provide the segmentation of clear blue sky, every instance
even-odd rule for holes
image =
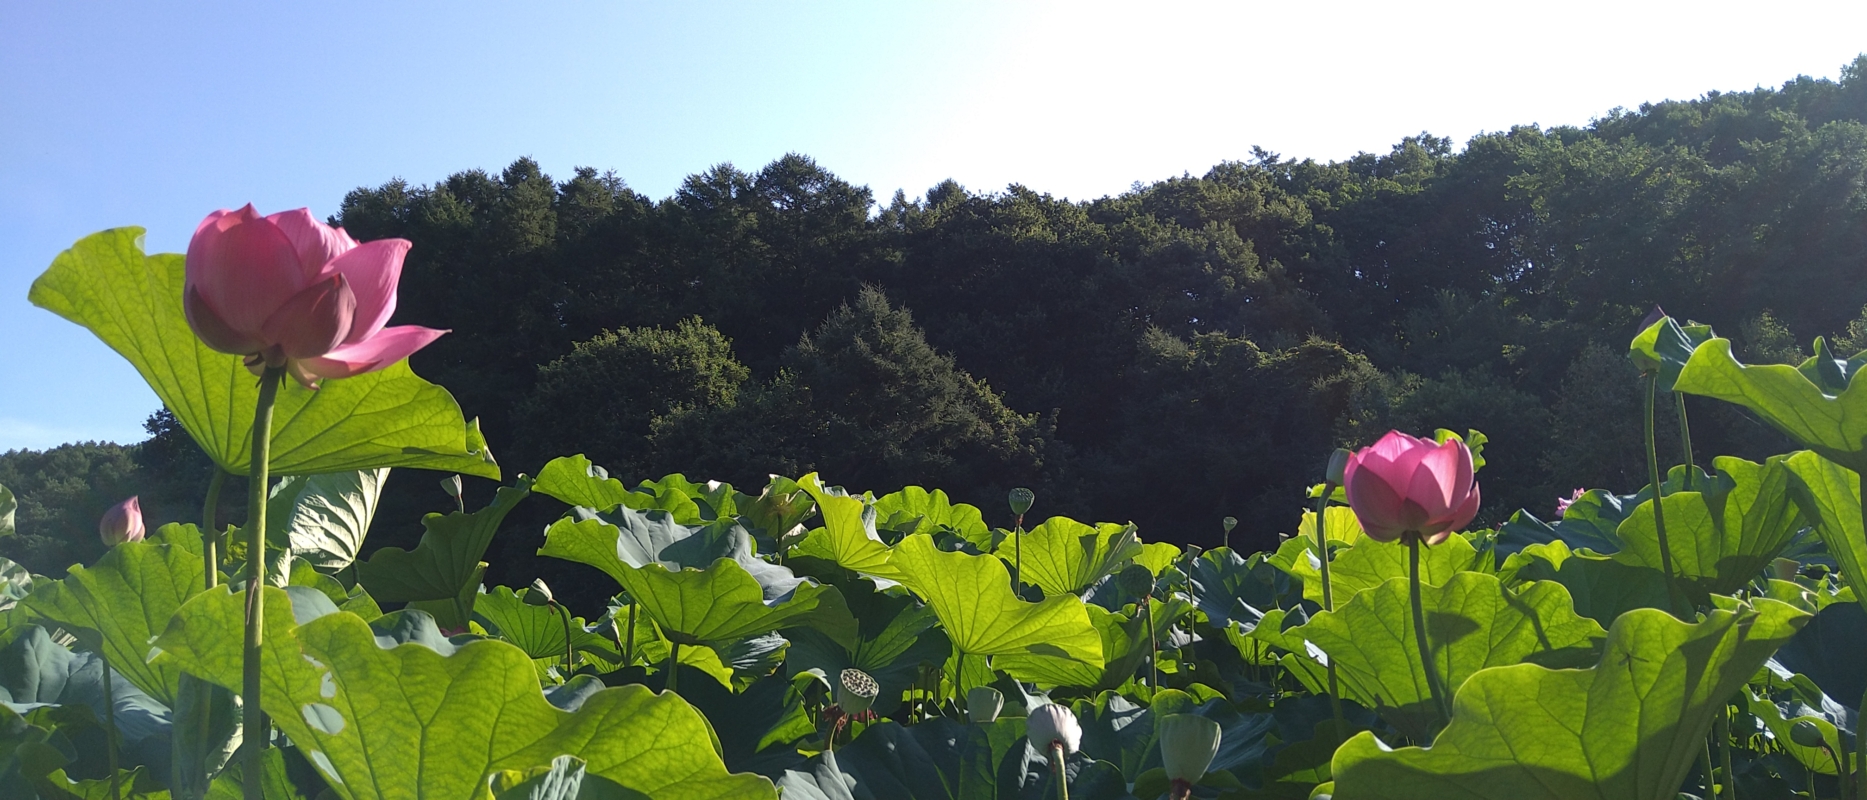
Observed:
[[[1585,124],[1614,107],[1778,84],[1802,74],[1830,78],[1867,47],[1867,4],[1859,0],[1730,4],[1697,2],[1441,3],[1246,2],[1058,3],[1039,2],[647,3],[598,2],[46,3],[0,2],[0,366],[0,451],[86,439],[136,441],[157,400],[130,368],[83,330],[25,302],[28,286],[59,251],[96,229],[144,225],[151,251],[179,251],[205,212],[252,202],[266,212],[302,206],[328,216],[348,190],[400,177],[424,185],[466,168],[498,169],[527,155],[561,178],[582,164],[616,171],[640,192],[666,197],[685,176],[722,161],[753,169],[788,151],[802,152],[884,200],[900,187],[914,197],[945,177],[988,192],[1014,182],[1066,197],[1088,199],[1248,155],[1252,146],[1322,161],[1378,151],[1422,130],[1463,140],[1515,124]]]

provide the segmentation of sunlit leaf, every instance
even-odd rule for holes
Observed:
[[[507,514],[530,493],[531,481],[522,475],[516,486],[499,488],[491,505],[471,513],[427,514],[423,520],[424,532],[414,551],[389,546],[376,551],[368,560],[356,563],[358,578],[376,600],[384,602],[448,601],[464,598],[465,614],[471,614],[471,595],[476,591],[484,565],[481,559]]]
[[[59,255],[31,287],[30,301],[88,329],[131,363],[199,445],[226,473],[247,474],[258,382],[243,366],[240,357],[211,351],[190,330],[182,309],[184,258],[178,254],[143,255],[141,228],[117,228],[90,235]],[[404,360],[372,373],[324,382],[317,392],[288,383],[278,394],[271,440],[271,469],[274,475],[316,474],[401,466],[425,468],[498,479],[500,472],[475,424],[466,423],[456,402],[446,390],[414,375]]]
[[[1091,526],[1063,517],[1053,517],[1021,536],[1008,537],[999,543],[995,553],[1008,564],[1021,563],[1020,581],[1043,589],[1046,595],[1078,593],[1115,572],[1141,554],[1142,547],[1134,527],[1107,523]]]
[[[1867,383],[1859,380],[1861,372],[1855,372],[1844,387],[1821,387],[1802,371],[1786,365],[1744,365],[1735,360],[1730,341],[1715,337],[1696,349],[1677,380],[1676,391],[1711,397],[1741,405],[1806,447],[1858,473],[1867,471]]]
[[[288,476],[273,487],[267,509],[267,536],[272,545],[306,561],[316,568],[333,572],[349,566],[358,558],[372,521],[389,468],[327,474]]]
[[[1090,622],[1082,600],[1070,595],[1051,596],[1036,604],[1019,599],[1011,590],[1009,570],[999,557],[940,551],[927,535],[911,535],[894,547],[894,564],[905,576],[905,583],[934,609],[958,653],[978,656],[1033,655],[1063,658],[1088,664],[1099,673],[1104,662],[1100,635]]]

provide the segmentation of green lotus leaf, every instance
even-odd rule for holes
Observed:
[[[1021,557],[1020,581],[1043,589],[1046,595],[1077,594],[1117,571],[1143,551],[1134,526],[1107,523],[1091,526],[1063,517],[1053,517],[1020,536],[1008,537],[998,544],[995,553],[1008,564]]]
[[[1266,610],[1277,607],[1279,577],[1286,577],[1285,573],[1270,565],[1262,555],[1255,554],[1250,558],[1241,558],[1229,548],[1218,548],[1200,553],[1190,573],[1194,598],[1209,623],[1215,626],[1225,626],[1235,623],[1248,626],[1256,624]]]
[[[1447,691],[1455,692],[1466,679],[1483,668],[1516,664],[1532,659],[1551,666],[1577,666],[1594,661],[1595,647],[1606,635],[1600,624],[1574,613],[1566,588],[1551,582],[1535,582],[1518,592],[1507,591],[1496,577],[1463,571],[1440,586],[1426,586],[1421,594],[1435,669]],[[1384,718],[1417,741],[1429,740],[1436,718],[1416,646],[1407,580],[1393,579],[1356,596],[1333,612],[1322,612],[1303,625],[1284,632],[1319,647],[1335,666],[1345,697],[1381,712]]]
[[[1786,365],[1744,365],[1735,360],[1729,340],[1713,338],[1695,350],[1679,377],[1675,390],[1710,397],[1741,405],[1801,444],[1857,473],[1867,472],[1867,388],[1855,386],[1861,373],[1855,371],[1842,386],[1820,386],[1803,371]]]
[[[288,476],[273,487],[267,507],[267,537],[272,546],[305,560],[318,569],[335,572],[351,565],[359,556],[390,469],[384,468],[325,474]]]
[[[533,483],[534,491],[552,497],[572,506],[583,507],[598,511],[607,510],[623,503],[630,493],[619,480],[609,477],[607,471],[595,465],[582,455],[554,458],[540,469]]]
[[[170,760],[171,723],[169,709],[140,690],[115,671],[111,672],[112,703],[106,704],[104,687],[105,663],[93,653],[75,653],[57,642],[40,626],[27,624],[0,633],[0,704],[24,715],[38,708],[58,709],[59,730],[80,743],[73,771],[108,774],[108,763],[100,747],[83,746],[93,741],[103,744],[103,714],[110,708],[125,759],[131,763],[159,763],[166,768]],[[89,736],[80,740],[75,729],[84,729]]]
[[[22,566],[8,559],[0,558],[0,613],[10,610],[31,593],[34,577]],[[0,631],[6,627],[5,622],[0,622]]]
[[[1022,601],[1011,591],[1009,570],[999,557],[940,551],[928,535],[918,534],[906,537],[894,548],[893,563],[905,576],[904,583],[933,608],[958,653],[975,656],[1037,655],[1082,662],[1099,674],[1104,664],[1101,636],[1090,622],[1084,603],[1073,595],[1053,595],[1038,603]]]
[[[718,481],[695,483],[679,473],[672,473],[655,482],[645,481],[637,486],[637,491],[656,497],[662,504],[657,506],[670,510],[683,499],[697,508],[698,520],[707,521],[731,517],[737,513],[737,498],[740,494],[729,484]]]
[[[815,512],[816,507],[811,497],[797,482],[783,476],[773,475],[757,497],[734,492],[733,503],[742,523],[756,529],[774,542],[781,542],[794,531],[802,535],[801,523]]]
[[[141,228],[117,228],[90,235],[59,255],[29,291],[30,302],[85,327],[131,363],[199,445],[222,470],[234,474],[247,474],[258,385],[239,357],[211,351],[192,333],[183,313],[184,256],[177,254],[143,255]],[[416,376],[404,361],[365,375],[326,381],[314,392],[289,384],[278,392],[271,443],[271,470],[274,475],[316,474],[401,466],[440,470],[497,479],[501,474],[475,424],[466,423],[451,393]]]
[[[797,578],[789,569],[764,562],[752,554],[750,536],[742,527],[723,521],[697,527],[681,525],[664,511],[639,511],[621,505],[607,514],[579,520],[561,519],[547,530],[545,544],[537,553],[595,566],[617,581],[672,640],[686,644],[735,639],[806,624],[845,644],[853,640],[856,625],[837,589]]]
[[[853,644],[840,644],[820,632],[806,629],[791,632],[792,647],[784,665],[790,677],[815,668],[832,678],[848,667],[858,669],[874,678],[880,686],[873,710],[885,716],[895,711],[905,690],[919,677],[921,665],[943,665],[953,650],[945,634],[937,628],[938,618],[930,607],[917,603],[902,586],[883,591],[867,580],[857,580],[839,587],[859,626]]]
[[[1671,609],[1671,599],[1664,573],[1657,569],[1634,565],[1584,550],[1575,551],[1560,540],[1544,544],[1532,545],[1507,558],[1500,574],[1513,587],[1524,581],[1548,581],[1560,584],[1568,590],[1576,612],[1609,628],[1621,614],[1640,608]]]
[[[1530,663],[1484,670],[1467,679],[1456,695],[1452,720],[1429,748],[1389,748],[1365,731],[1340,747],[1333,761],[1334,797],[1436,800],[1447,797],[1510,800],[1673,800],[1702,751],[1714,714],[1809,617],[1806,611],[1776,600],[1758,599],[1738,610],[1713,610],[1698,624],[1684,623],[1659,610],[1629,611],[1614,623],[1597,667],[1554,670]]]
[[[1742,707],[1749,711],[1773,736],[1775,745],[1780,747],[1805,768],[1826,775],[1837,775],[1839,771],[1833,754],[1847,752],[1851,745],[1831,719],[1812,707],[1794,702],[1778,704],[1747,689],[1742,694]],[[1828,748],[1802,746],[1791,735],[1791,729],[1796,723],[1805,721],[1815,726]]]
[[[1331,563],[1331,579],[1333,599],[1338,608],[1361,591],[1383,585],[1390,580],[1408,576],[1408,547],[1397,542],[1381,542],[1365,538],[1358,544],[1338,552]],[[1490,557],[1480,552],[1463,536],[1451,536],[1440,544],[1422,548],[1420,567],[1422,582],[1427,585],[1443,585],[1458,573],[1481,568],[1481,561]],[[1322,599],[1320,575],[1311,544],[1293,538],[1283,545],[1301,551],[1302,558],[1296,559],[1292,575],[1304,578],[1304,598],[1320,604]]]
[[[893,581],[900,581],[903,573],[891,563],[892,552],[876,532],[876,511],[862,500],[824,486],[816,472],[801,477],[797,482],[815,501],[823,520],[823,527],[809,532],[793,549],[794,555],[825,560],[857,574]]]
[[[566,628],[568,610],[537,602],[536,592],[530,589],[513,590],[503,586],[497,586],[476,598],[473,611],[475,620],[479,622],[492,634],[518,647],[533,659],[563,659],[568,649],[573,652],[592,647],[608,648],[610,644],[601,636],[588,630],[582,618],[570,617]]]
[[[1123,774],[1136,776],[1162,766],[1159,719],[1170,714],[1190,714],[1204,717],[1221,725],[1220,747],[1209,766],[1209,771],[1251,770],[1268,757],[1268,736],[1278,723],[1269,713],[1241,713],[1226,699],[1203,700],[1180,690],[1168,689],[1155,693],[1147,705],[1140,705],[1112,692],[1071,704],[1083,730],[1081,748],[1086,756],[1115,764]]]
[[[951,531],[984,550],[990,550],[991,532],[983,520],[982,512],[976,507],[965,503],[953,504],[944,491],[937,489],[930,491],[917,486],[910,486],[876,499],[874,506],[882,525],[898,529],[908,520],[914,520],[914,528],[905,532],[931,534],[941,531]]]
[[[1793,455],[1785,462],[1793,476],[1795,501],[1802,508],[1805,518],[1813,523],[1818,534],[1858,601],[1867,610],[1867,537],[1862,534],[1861,475],[1813,452],[1802,452]],[[1867,398],[1867,389],[1861,395]]]
[[[1757,577],[1805,527],[1789,490],[1791,478],[1782,455],[1759,464],[1732,457],[1719,457],[1713,462],[1718,476],[1698,485],[1698,491],[1683,491],[1664,496],[1664,515],[1675,576],[1696,603],[1703,604],[1707,595],[1733,593]],[[1626,547],[1613,558],[1629,565],[1658,569],[1662,567],[1653,500],[1637,506],[1616,532]]]
[[[1775,654],[1775,661],[1790,672],[1805,676],[1823,692],[1840,704],[1858,710],[1859,701],[1867,690],[1867,672],[1861,668],[1867,661],[1867,613],[1858,604],[1836,602],[1819,608],[1809,623]]]
[[[506,515],[530,493],[531,481],[522,475],[515,486],[499,488],[491,505],[471,513],[427,514],[422,521],[425,530],[414,551],[387,546],[376,551],[368,560],[356,563],[358,580],[376,600],[384,602],[438,602],[460,606],[459,617],[469,617],[484,567],[482,558]],[[466,619],[458,619],[449,627],[463,627]]]
[[[522,770],[502,770],[491,777],[491,787],[495,800],[639,800],[640,795],[602,777],[588,774],[585,762],[581,759],[566,755],[554,759],[549,766]]]
[[[1339,542],[1346,545],[1357,545],[1365,536],[1358,518],[1350,507],[1339,505],[1332,505],[1326,508],[1324,537],[1331,542]],[[1297,533],[1293,538],[1307,542],[1315,542],[1316,513],[1312,510],[1303,512]]]
[[[88,650],[101,653],[117,671],[138,688],[166,706],[174,706],[182,672],[173,665],[149,663],[150,643],[187,599],[204,590],[204,571],[201,535],[193,525],[168,524],[146,540],[117,545],[90,567],[72,566],[64,580],[42,582],[21,604],[32,614],[56,624],[77,635]]]
[[[354,800],[369,798],[484,797],[490,777],[500,771],[544,766],[562,754],[584,759],[589,772],[655,798],[776,797],[767,779],[727,773],[714,748],[706,721],[684,700],[633,685],[588,693],[573,713],[555,708],[541,692],[529,659],[520,649],[498,640],[478,640],[437,650],[423,643],[380,644],[377,632],[355,615],[333,612],[299,625],[285,591],[267,588],[262,676],[263,705],[277,727],[302,749],[339,797]],[[182,609],[156,643],[163,653],[159,658],[229,689],[241,685],[241,628],[243,596],[221,589],[203,593]]]
[[[1133,558],[1133,562],[1147,567],[1157,578],[1180,557],[1184,550],[1168,542],[1145,542],[1142,546],[1141,552]]]
[[[1628,356],[1643,373],[1651,372],[1657,374],[1659,390],[1672,392],[1681,371],[1699,346],[1712,339],[1714,335],[1710,326],[1690,323],[1683,326],[1671,316],[1664,316],[1638,334],[1631,342]]]

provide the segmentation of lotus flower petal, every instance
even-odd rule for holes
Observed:
[[[328,273],[326,266],[340,256],[359,245],[341,228],[326,225],[315,218],[308,209],[302,208],[270,215],[265,218],[291,241],[307,283],[322,277]]]
[[[199,290],[230,330],[254,338],[274,311],[311,282],[303,273],[296,251],[287,236],[248,205],[237,211],[217,211],[204,220],[191,240],[186,258],[186,284]]]
[[[341,346],[320,357],[305,359],[303,363],[307,371],[322,378],[338,379],[376,370],[404,359],[449,331],[415,326],[397,326],[385,329],[362,343]]]
[[[409,241],[401,239],[381,239],[361,244],[338,257],[329,265],[329,269],[345,278],[356,295],[356,314],[352,329],[342,342],[347,345],[357,344],[381,332],[397,306],[397,288],[404,258],[411,246]]]
[[[262,331],[268,341],[287,359],[304,359],[323,355],[337,347],[351,327],[356,308],[356,298],[341,275],[333,275],[295,294],[268,319]]]

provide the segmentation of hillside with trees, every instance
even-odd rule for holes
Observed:
[[[496,174],[473,169],[427,186],[396,180],[350,193],[332,219],[360,239],[411,239],[397,317],[453,331],[412,359],[416,372],[453,392],[511,475],[579,450],[629,482],[673,472],[757,487],[769,475],[821,470],[828,481],[883,493],[909,483],[941,487],[1007,525],[1003,496],[1014,485],[1034,488],[1044,515],[1137,522],[1150,540],[1216,544],[1223,515],[1242,520],[1233,540],[1249,550],[1295,529],[1299,498],[1334,446],[1367,444],[1388,429],[1484,431],[1488,494],[1479,521],[1496,523],[1521,506],[1542,513],[1572,487],[1641,485],[1638,381],[1624,349],[1654,305],[1732,335],[1747,361],[1792,361],[1814,335],[1837,337],[1844,353],[1867,346],[1867,57],[1834,81],[1801,78],[1779,87],[1615,110],[1586,127],[1518,127],[1455,143],[1424,133],[1377,153],[1326,164],[1267,152],[1102,199],[1075,202],[1016,185],[993,191],[949,182],[883,200],[795,153],[751,172],[721,164],[689,177],[672,197],[656,200],[591,167],[552,177],[524,158]],[[0,482],[20,493],[22,535],[77,536],[104,504],[141,490],[159,522],[165,487],[198,498],[208,466],[158,414],[150,443],[0,454]],[[1788,449],[1778,435],[1730,406],[1689,405],[1701,451],[1758,457]],[[399,471],[385,497],[373,546],[413,542],[419,512],[451,507],[429,474]],[[19,537],[0,552],[45,573],[94,554]],[[499,567],[529,574],[533,536],[496,541]],[[1584,419],[1601,435],[1564,437]]]

